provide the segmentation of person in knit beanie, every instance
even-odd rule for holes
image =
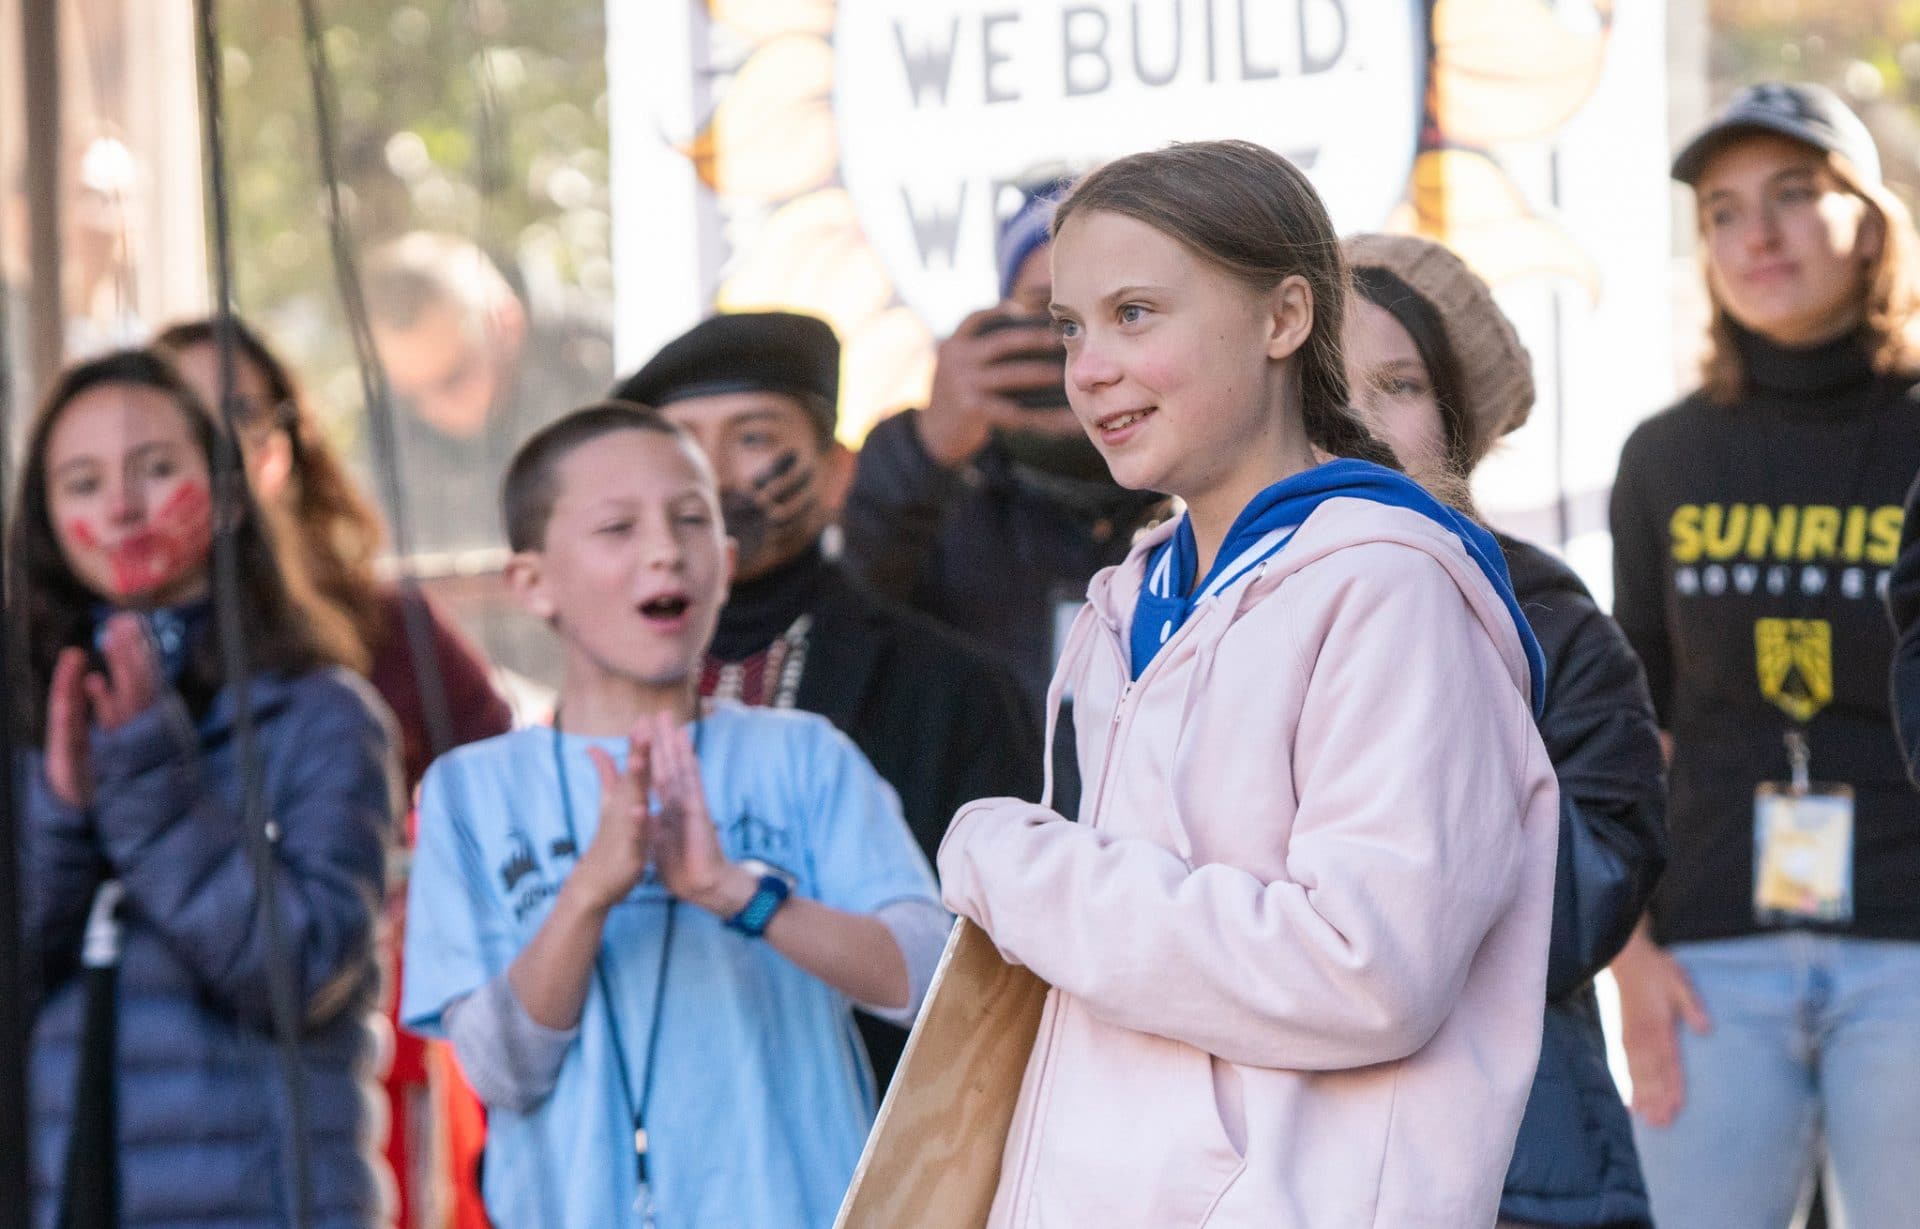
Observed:
[[[1624,635],[1565,564],[1541,548],[1495,533],[1507,560],[1515,593],[1548,662],[1546,701],[1538,723],[1562,789],[1559,861],[1541,1059],[1502,1194],[1502,1226],[1650,1226],[1651,1219],[1628,1116],[1608,1073],[1592,979],[1625,944],[1667,862],[1663,763],[1653,708],[1640,666]],[[1343,243],[1357,293],[1350,298],[1343,336],[1353,402],[1410,473],[1455,505],[1469,508],[1472,471],[1498,440],[1526,421],[1535,396],[1529,355],[1485,283],[1445,246],[1410,236],[1367,234]]]
[[[1063,173],[1038,178],[1021,188],[1021,202],[999,227],[995,245],[996,270],[1001,301],[1034,316],[1046,316],[1051,296],[1051,276],[1045,253],[1051,238],[1052,217],[1060,200],[1072,187],[1072,177]]]
[[[1485,283],[1445,246],[1410,235],[1362,234],[1343,243],[1357,290],[1346,335],[1350,349],[1379,350],[1379,363],[1360,380],[1350,380],[1356,403],[1410,471],[1425,477],[1445,473],[1463,481],[1500,438],[1527,422],[1535,396],[1530,356]]]

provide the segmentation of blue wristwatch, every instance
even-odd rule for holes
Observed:
[[[741,863],[742,868],[758,876],[758,888],[743,909],[725,922],[725,926],[750,938],[761,938],[769,922],[792,894],[793,884],[792,877],[763,862],[748,860]]]

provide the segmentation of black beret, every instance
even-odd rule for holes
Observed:
[[[686,398],[741,392],[770,392],[794,396],[814,418],[824,437],[831,437],[837,422],[840,344],[831,326],[816,317],[788,312],[756,312],[713,315],[663,347],[648,363],[613,387],[612,398],[660,408]]]

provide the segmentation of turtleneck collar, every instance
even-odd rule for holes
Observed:
[[[1804,347],[1784,347],[1735,325],[1732,330],[1751,398],[1803,415],[1844,416],[1868,407],[1877,384],[1868,339],[1860,329],[1825,343]]]
[[[741,661],[762,650],[790,628],[810,606],[829,567],[818,542],[792,560],[750,580],[736,583],[721,611],[711,652],[724,661]]]

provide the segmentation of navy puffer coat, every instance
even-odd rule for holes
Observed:
[[[266,933],[254,910],[258,883],[242,830],[233,738],[233,691],[221,691],[197,726],[171,692],[117,731],[93,734],[94,802],[81,810],[53,798],[37,751],[25,757],[27,807],[21,845],[27,945],[42,990],[31,1045],[33,1224],[54,1225],[70,1133],[86,996],[78,968],[87,913],[100,882],[117,877],[125,891],[116,1055],[121,1223],[131,1229],[282,1227],[292,1206],[285,1090],[271,1034]],[[370,1133],[370,1014],[379,991],[373,939],[395,813],[393,746],[383,708],[359,680],[331,669],[291,680],[258,675],[249,686],[268,812],[280,829],[276,848],[279,925],[306,1013],[302,1053],[311,1125],[312,1224],[318,1229],[358,1229],[384,1219]]]
[[[1561,788],[1561,823],[1542,1052],[1501,1199],[1501,1218],[1530,1225],[1622,1229],[1652,1224],[1627,1114],[1609,1071],[1592,979],[1619,952],[1645,908],[1667,860],[1663,761],[1655,718],[1641,667],[1619,628],[1600,609],[1574,573],[1544,550],[1501,536],[1517,598],[1547,658],[1547,696],[1539,726]]]

